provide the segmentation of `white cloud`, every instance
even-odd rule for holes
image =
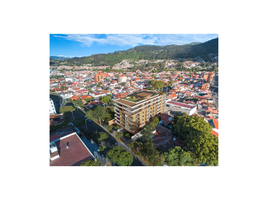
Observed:
[[[210,35],[202,34],[185,34],[181,35],[171,34],[119,34],[112,34],[108,35],[107,34],[105,38],[97,38],[96,35],[76,34],[71,34],[67,35],[61,36],[54,35],[54,36],[63,38],[68,40],[80,42],[83,45],[90,47],[94,42],[97,43],[105,45],[107,44],[112,45],[126,46],[130,46],[134,47],[138,45],[168,45],[175,44],[180,45],[189,43],[194,42],[204,42],[210,39],[215,38],[218,36],[214,34],[214,36]]]

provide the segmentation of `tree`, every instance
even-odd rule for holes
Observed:
[[[150,77],[155,78],[155,74],[151,74],[153,75]]]
[[[77,103],[79,106],[80,107],[84,106],[83,105],[83,103],[81,99],[79,99],[78,98]]]
[[[95,160],[88,160],[84,162],[81,163],[81,166],[103,166],[103,165],[99,159],[98,158]]]
[[[106,111],[104,107],[100,105],[98,105],[98,106],[93,109],[94,110],[90,110],[86,113],[85,117],[88,119],[100,121],[99,122],[101,125],[101,120],[104,119],[105,119],[106,115]]]
[[[122,137],[123,137],[123,132],[117,132],[115,137],[118,139]]]
[[[75,108],[72,106],[62,106],[60,109],[60,113],[64,113],[63,114],[67,112],[71,112],[74,120],[73,111],[75,111]]]
[[[143,129],[141,133],[144,139],[147,140],[152,140],[154,135],[153,133],[154,129],[154,127],[150,125],[146,125],[144,129]]]
[[[97,85],[97,87],[100,87],[102,84],[102,82],[99,82]]]
[[[92,100],[94,98],[90,96],[90,97],[84,100],[87,102],[88,102]]]
[[[109,101],[111,101],[111,97],[107,96],[103,96],[101,99],[102,102],[108,104]]]
[[[106,128],[108,131],[109,133],[113,128],[113,126],[112,125],[108,125]]]
[[[101,146],[99,147],[100,151],[104,151],[105,148],[106,150],[106,146],[104,145],[105,146]]]
[[[98,140],[99,144],[100,142],[107,139],[108,137],[107,133],[103,132],[99,132],[99,136]]]
[[[113,149],[110,149],[107,153],[107,155],[111,160],[114,164],[121,166],[130,166],[133,162],[133,157],[131,153],[127,151],[125,151],[121,146],[117,146]]]
[[[165,162],[170,166],[185,166],[183,165],[189,166],[193,166],[197,165],[197,164],[190,154],[191,153],[184,151],[180,146],[176,146],[169,149],[168,152],[164,152]]]
[[[149,125],[153,127],[157,126],[159,122],[159,118],[156,116],[155,116],[152,121],[151,121]]]
[[[218,165],[218,137],[214,136],[211,132],[212,128],[204,119],[198,116],[192,116],[184,115],[177,118],[177,122],[174,126],[174,132],[173,134],[179,137],[183,140],[184,145],[182,150],[189,151],[193,152],[193,157],[196,158],[197,162],[204,163],[211,165]]]
[[[105,118],[106,112],[106,110],[103,106],[99,105],[93,110],[93,114],[95,117],[100,123],[101,125],[101,120]]]
[[[149,160],[150,163],[155,166],[163,166],[164,160],[164,156],[159,153],[154,146],[153,142],[149,140],[147,140],[144,144],[140,146],[140,151],[142,155],[146,156]]]

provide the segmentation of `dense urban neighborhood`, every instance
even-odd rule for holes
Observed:
[[[219,109],[218,104],[218,55],[211,52],[205,62],[200,56],[193,59],[153,59],[149,60],[143,59],[136,60],[130,59],[125,59],[113,65],[97,66],[90,64],[76,65],[64,60],[50,62],[50,98],[49,102],[50,122],[50,166],[218,166]]]

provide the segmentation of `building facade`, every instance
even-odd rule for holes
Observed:
[[[210,84],[208,83],[203,83],[201,89],[201,90],[205,90],[208,91],[210,87]]]
[[[49,113],[52,114],[56,114],[56,111],[53,100],[50,98],[49,103]]]
[[[118,82],[120,83],[128,81],[127,80],[127,79],[126,75],[119,75],[118,78]]]
[[[137,92],[131,95],[129,95],[121,99],[114,100],[115,108],[115,123],[119,125],[130,133],[135,134],[140,131],[143,126],[150,121],[156,115],[160,113],[164,113],[166,108],[166,93],[161,92],[149,91],[140,91],[142,92]]]

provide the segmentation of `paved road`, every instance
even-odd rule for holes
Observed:
[[[95,121],[89,122],[87,119],[87,126],[88,130],[89,130],[93,132],[97,131],[98,132],[103,132],[107,133],[109,137],[108,138],[106,141],[106,146],[110,148],[111,148],[116,145],[115,144],[119,145],[125,150],[130,152],[133,156],[133,162],[131,166],[145,166],[135,155],[132,151],[131,151],[123,144],[119,142],[113,137],[104,129],[94,122]],[[84,119],[85,119],[84,115],[78,111],[77,110],[73,112],[75,118]]]

